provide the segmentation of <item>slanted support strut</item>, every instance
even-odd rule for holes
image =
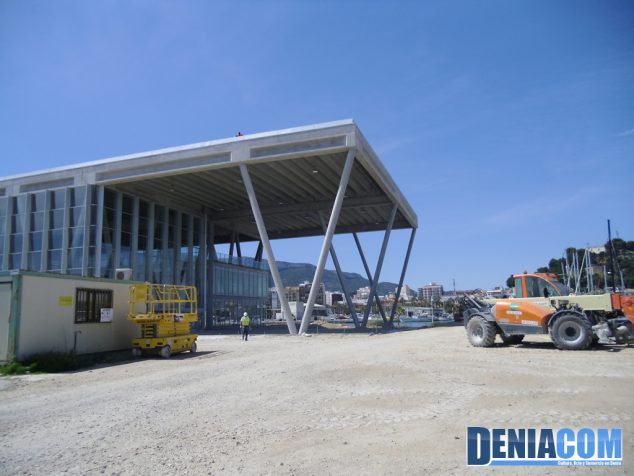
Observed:
[[[351,314],[355,327],[359,328],[360,326],[354,305],[345,281],[343,273],[335,251],[334,244],[331,243],[330,250],[330,254],[333,261],[340,284],[344,293],[345,299]],[[320,212],[319,216],[322,227],[326,232],[326,226],[323,217]]]
[[[306,333],[311,318],[314,305],[319,289],[327,257],[331,246],[332,240],[338,221],[351,171],[354,161],[356,150],[351,148],[348,152],[341,176],[339,185],[330,217],[326,231],[320,254],[313,281],[300,328],[300,333]]]
[[[278,295],[281,306],[282,312],[286,320],[290,334],[297,335],[297,329],[293,318],[291,314],[290,307],[286,298],[283,285],[265,225],[260,210],[259,206],[246,164],[240,164],[240,169],[242,177],[249,199],[258,230],[260,239],[268,257],[270,269]]]
[[[395,298],[390,315],[390,325],[392,325],[397,308],[407,268],[416,232],[416,228],[412,228],[412,229],[408,246],[400,278]]]
[[[373,280],[372,274],[368,265],[359,239],[357,234],[353,232],[353,236],[361,259],[365,270],[367,278],[371,286]],[[374,295],[376,302],[377,306],[382,317],[385,322],[387,322],[386,315],[379,297],[376,291]]]
[[[381,271],[391,232],[398,208],[396,204],[392,208],[385,233],[381,249],[376,268],[371,285],[370,295],[368,299],[362,323],[366,327],[370,312],[372,301],[375,297],[376,294]],[[385,316],[382,315],[384,322],[387,322]],[[377,295],[376,297],[377,301],[379,300]]]

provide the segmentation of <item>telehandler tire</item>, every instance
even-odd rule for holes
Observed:
[[[486,320],[483,316],[476,315],[469,320],[466,330],[469,342],[476,347],[489,347],[493,346],[495,340],[496,332],[495,324]]]
[[[525,336],[523,335],[509,335],[501,334],[500,337],[504,344],[509,345],[520,344],[523,340]]]
[[[585,350],[590,346],[593,340],[593,334],[590,321],[583,316],[577,313],[567,312],[558,317],[550,329],[550,337],[556,347],[562,350]]]

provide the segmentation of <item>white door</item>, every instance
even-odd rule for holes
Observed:
[[[11,283],[5,283],[0,283],[0,361],[8,361],[9,325],[10,312],[11,308]]]

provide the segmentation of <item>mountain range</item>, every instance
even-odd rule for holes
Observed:
[[[306,263],[294,263],[278,261],[278,267],[284,286],[296,286],[305,282],[312,282],[316,270],[316,266]],[[357,273],[343,272],[344,278],[349,291],[354,294],[359,288],[369,286],[369,280],[365,278]],[[341,286],[335,270],[324,269],[322,280],[327,291],[342,291]],[[394,293],[398,283],[388,282],[379,282],[377,290],[379,295],[385,295],[389,293]]]

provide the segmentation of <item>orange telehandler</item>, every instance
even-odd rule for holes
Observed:
[[[480,347],[492,346],[498,334],[506,344],[519,344],[526,334],[548,334],[556,347],[563,350],[586,350],[592,343],[607,344],[628,344],[634,341],[634,294],[621,292],[592,295],[571,295],[568,288],[557,280],[556,275],[540,273],[525,273],[520,275],[514,275],[515,285],[515,293],[513,298],[487,301],[465,295],[467,305],[463,315],[468,339],[473,346]]]

